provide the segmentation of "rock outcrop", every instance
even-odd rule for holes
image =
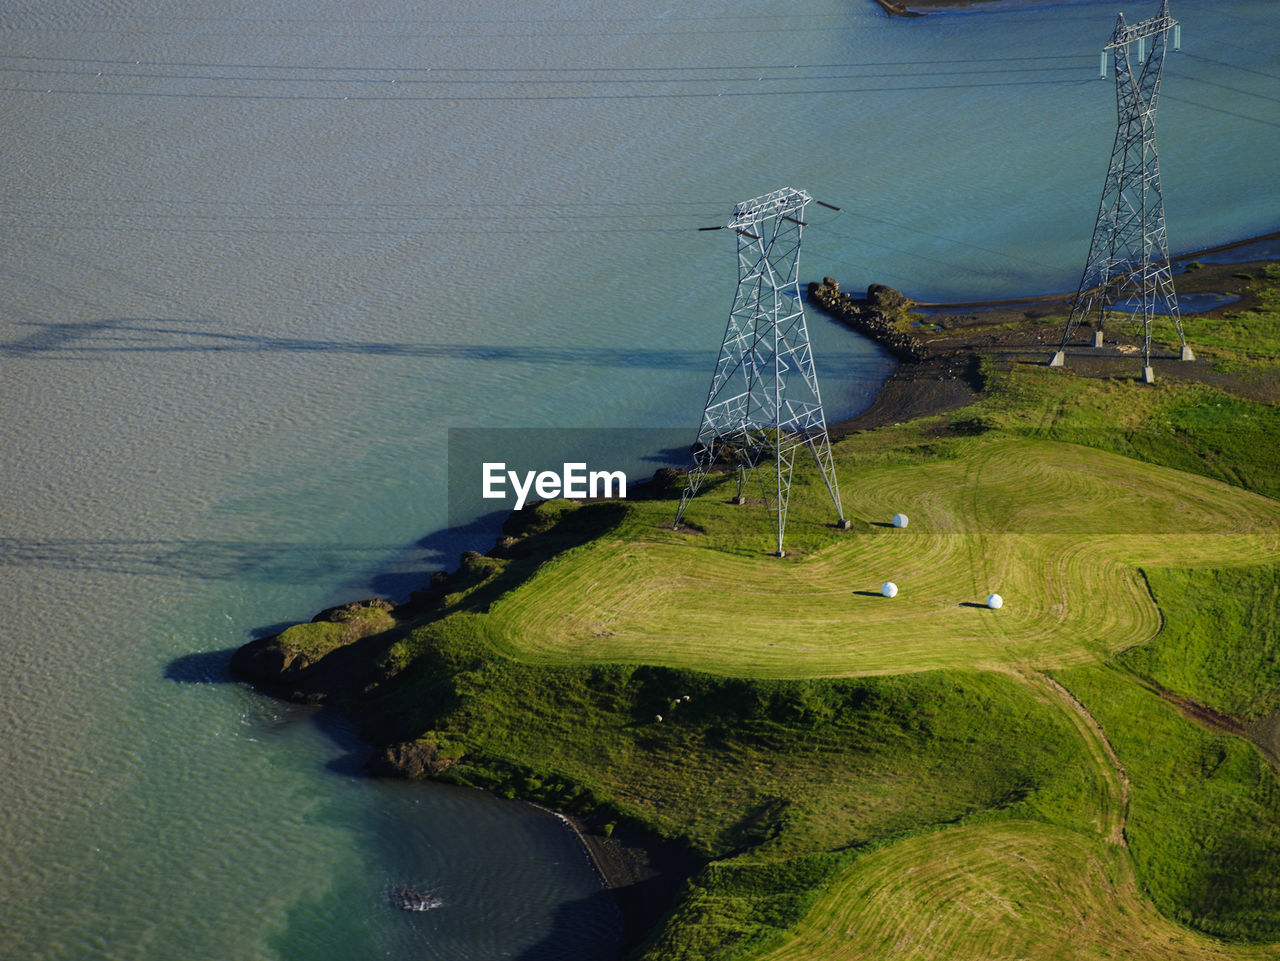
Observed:
[[[453,759],[441,757],[438,746],[430,738],[382,745],[366,765],[366,770],[371,776],[405,778],[417,780],[438,774],[456,763]]]
[[[346,688],[354,674],[349,672],[357,641],[384,633],[396,624],[393,602],[374,598],[333,607],[317,614],[310,623],[297,624],[277,634],[250,642],[233,653],[229,666],[233,675],[291,700],[314,703],[325,700],[328,695]]]
[[[851,328],[879,344],[901,361],[918,362],[927,357],[927,348],[919,339],[900,329],[903,318],[913,302],[894,288],[876,284],[869,285],[865,298],[856,298],[840,291],[838,281],[827,276],[821,283],[810,283],[808,290],[809,301]]]

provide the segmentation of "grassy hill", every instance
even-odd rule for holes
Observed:
[[[854,435],[835,446],[849,531],[837,531],[827,495],[812,473],[796,479],[784,559],[771,556],[770,521],[758,507],[729,505],[730,489],[711,484],[689,508],[684,529],[671,530],[675,490],[623,504],[547,503],[521,513],[509,539],[438,586],[433,609],[383,632],[318,649],[314,630],[304,660],[289,656],[288,632],[267,645],[305,687],[305,674],[348,677],[339,694],[399,769],[481,786],[567,811],[604,836],[635,828],[684,846],[701,864],[660,926],[632,954],[637,961],[882,958],[1280,959],[1280,780],[1266,753],[1240,735],[1274,718],[1280,701],[1280,651],[1275,636],[1280,530],[1274,360],[1242,349],[1236,331],[1274,327],[1278,273],[1258,278],[1247,323],[1229,311],[1195,321],[1209,348],[1201,382],[1163,378],[1155,385],[985,360],[983,397],[965,411]],[[992,590],[1006,598],[1000,611],[982,605]],[[912,518],[902,531],[887,524],[899,510]],[[899,584],[897,598],[879,596],[883,580]]]
[[[1082,447],[1033,440],[985,437],[922,445],[890,462],[860,455],[858,437],[841,445],[840,471],[858,480],[843,498],[854,531],[827,531],[831,506],[822,504],[812,483],[793,512],[787,559],[768,557],[761,512],[725,503],[731,495],[713,488],[688,511],[695,532],[671,532],[669,503],[638,504],[611,533],[540,568],[526,586],[497,600],[488,611],[483,634],[495,648],[523,661],[551,664],[602,662],[660,664],[757,677],[857,676],[950,668],[993,670],[1039,669],[1089,661],[1152,638],[1161,621],[1140,567],[1262,563],[1280,546],[1280,504],[1206,479]],[[912,521],[906,530],[881,525],[901,509]],[[992,590],[1007,600],[1000,612],[981,606]],[[878,593],[887,579],[901,590],[891,601]]]

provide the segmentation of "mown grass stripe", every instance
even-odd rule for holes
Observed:
[[[1160,616],[1137,569],[1141,566],[1258,563],[1280,546],[1280,504],[1216,482],[1085,448],[1023,440],[969,442],[954,459],[873,469],[849,500],[866,516],[872,497],[882,497],[881,516],[911,500],[912,526],[904,531],[868,526],[818,545],[794,560],[713,550],[651,522],[667,505],[638,505],[628,528],[633,537],[591,544],[543,567],[522,589],[495,602],[484,629],[494,645],[522,659],[542,663],[647,663],[758,677],[852,676],[962,667],[993,670],[1058,667],[1091,661],[1150,639],[1159,630]],[[999,613],[980,608],[991,590],[1007,598]],[[884,580],[894,580],[901,593],[891,600],[878,595]]]
[[[1020,821],[954,828],[906,840],[862,858],[838,877],[795,930],[753,957],[758,961],[952,961],[1025,958],[1040,961],[1071,961],[1106,958],[1136,961],[1244,961],[1280,958],[1280,947],[1229,946],[1186,929],[1165,918],[1140,894],[1124,851],[1098,838],[1046,824]]]

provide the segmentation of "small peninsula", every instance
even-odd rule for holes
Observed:
[[[919,17],[926,16],[930,10],[937,11],[953,8],[971,6],[988,3],[996,0],[874,0],[890,17]]]
[[[629,961],[732,961],[988,957],[1178,959],[1280,959],[1280,298],[1280,264],[1190,262],[1176,280],[1180,293],[1223,294],[1223,306],[1182,318],[1197,360],[1179,362],[1171,329],[1157,328],[1156,384],[1142,384],[1134,330],[1116,321],[1105,346],[1072,348],[1065,370],[1045,366],[1067,319],[1060,297],[984,306],[921,306],[883,286],[851,298],[832,277],[810,287],[810,303],[889,347],[901,363],[869,409],[831,430],[850,530],[835,526],[816,470],[797,469],[786,558],[771,557],[769,518],[712,481],[676,531],[670,528],[682,477],[662,470],[628,502],[548,501],[512,515],[489,554],[469,553],[405,602],[355,601],[238,650],[232,671],[274,695],[330,706],[355,718],[374,750],[371,775],[439,779],[545,805],[572,818],[624,910]],[[902,590],[890,601],[877,588],[891,576]],[[1000,611],[981,603],[994,590],[1006,599]],[[912,518],[904,530],[887,522],[900,510]]]

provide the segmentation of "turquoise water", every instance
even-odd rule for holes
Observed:
[[[438,11],[400,2],[72,2],[43,6],[0,2],[0,183],[0,565],[8,608],[1,622],[0,955],[29,958],[609,958],[615,921],[574,841],[553,817],[476,794],[356,778],[361,746],[341,727],[224,682],[225,652],[266,628],[375,591],[397,595],[492,535],[446,537],[445,444],[449,427],[695,427],[735,282],[731,240],[694,228],[725,222],[734,202],[791,185],[844,209],[812,209],[801,275],[893,284],[924,300],[952,301],[1070,289],[1079,277],[1115,127],[1112,87],[1097,80],[1097,53],[1115,21],[1111,3],[1040,3],[894,22],[867,0],[797,4],[568,2],[517,5],[471,0]],[[1171,245],[1183,251],[1275,230],[1279,191],[1270,162],[1280,138],[1273,18],[1266,2],[1178,2],[1185,50],[1167,68],[1159,136]],[[883,354],[819,317],[809,317],[830,417],[858,410],[889,367]],[[422,915],[391,910],[386,894],[401,882],[439,888],[446,904]]]
[[[1178,312],[1184,314],[1206,312],[1239,301],[1239,296],[1214,293],[1194,293],[1192,294],[1177,294]],[[1034,306],[1030,303],[1019,305],[1014,303],[993,306],[957,309],[956,308],[923,306],[915,308],[910,312],[926,316],[953,313],[977,313],[1020,306]],[[1142,314],[1143,305],[1140,300],[1116,301],[1112,309],[1118,313]],[[1155,312],[1160,314],[1166,313],[1162,305],[1157,305]]]

